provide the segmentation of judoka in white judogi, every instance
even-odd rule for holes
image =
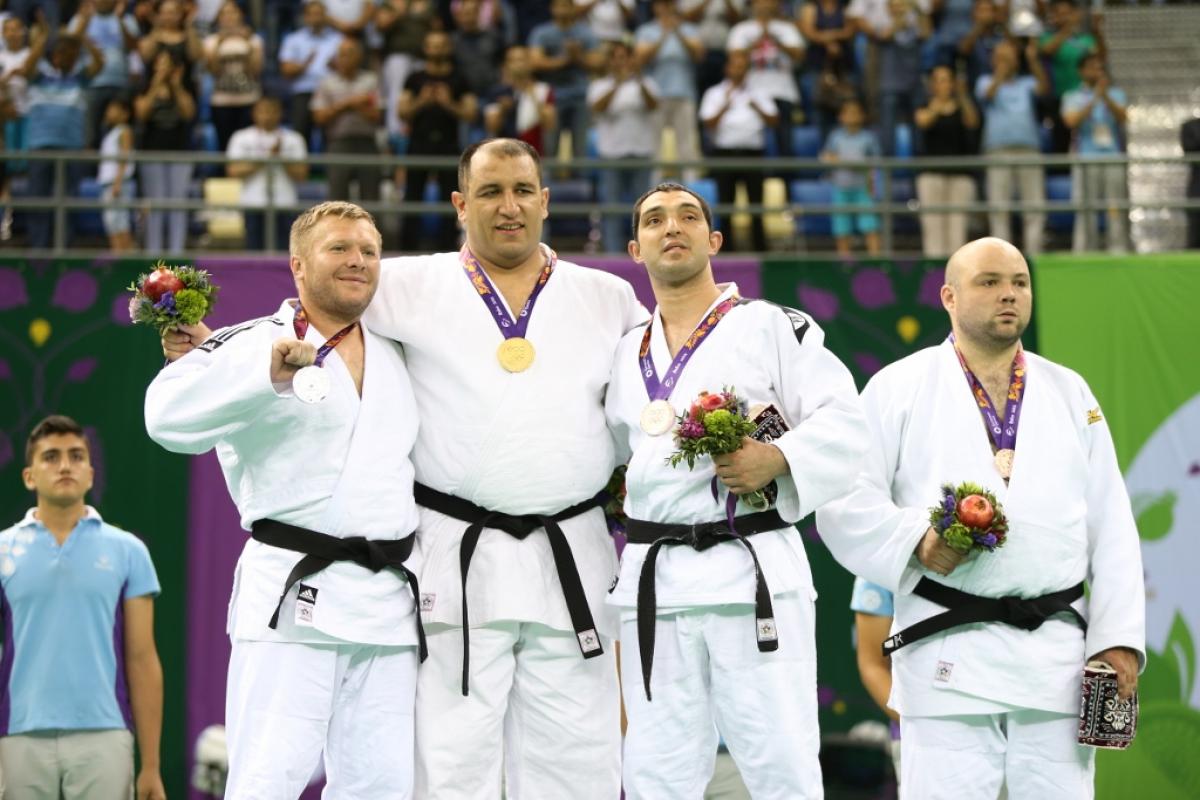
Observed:
[[[759,300],[738,300],[692,352],[669,397],[678,415],[703,391],[715,393],[728,386],[751,404],[775,404],[792,429],[775,442],[787,464],[778,480],[778,527],[749,536],[772,597],[777,651],[760,653],[755,614],[755,565],[745,545],[727,540],[700,552],[686,546],[665,547],[658,553],[655,571],[657,617],[650,701],[643,690],[636,613],[639,578],[649,545],[629,543],[623,552],[620,577],[608,601],[621,610],[622,673],[628,722],[623,783],[629,798],[692,798],[701,796],[712,772],[719,729],[754,798],[816,798],[822,796],[817,715],[813,582],[801,535],[792,525],[823,503],[848,491],[868,441],[853,381],[845,366],[823,346],[823,332],[807,315]],[[719,500],[713,494],[714,462],[703,456],[692,470],[666,464],[676,445],[672,434],[652,435],[640,426],[649,398],[638,359],[646,328],[640,326],[621,340],[605,410],[618,444],[632,453],[626,477],[625,512],[631,520],[684,525],[725,520],[727,489],[719,483]],[[658,252],[662,242],[684,243],[705,270],[695,279],[715,287],[705,253],[709,230],[700,213],[700,201],[682,187],[650,194],[645,205],[660,205],[665,235],[643,226],[640,251],[659,294],[658,272],[675,268]],[[658,375],[664,378],[672,361],[660,307],[651,321],[650,354]],[[700,319],[708,318],[738,292],[732,284],[722,289]],[[735,512],[745,521],[752,510],[742,502]]]
[[[304,789],[324,747],[329,798],[412,798],[413,754],[413,710],[417,664],[415,603],[404,576],[392,568],[373,572],[354,563],[338,562],[301,580],[285,596],[275,629],[268,626],[286,579],[302,555],[252,540],[245,545],[233,581],[228,627],[233,643],[226,707],[230,768],[227,796],[241,798],[295,798]],[[415,403],[399,346],[362,325],[363,365],[362,397],[336,347],[323,361],[332,381],[328,398],[314,405],[298,401],[288,383],[271,383],[272,348],[277,340],[294,338],[295,301],[283,302],[276,314],[217,331],[201,346],[161,371],[146,392],[146,424],[151,437],[171,451],[198,454],[215,448],[245,530],[258,520],[270,519],[337,537],[395,541],[412,534],[419,520],[411,492],[413,469],[409,456],[418,431]],[[354,255],[337,260],[339,274],[370,272],[371,266],[348,266]],[[319,346],[327,337],[310,325],[303,340]],[[318,221],[318,226],[350,223],[336,217]],[[378,271],[377,231],[370,239]],[[320,249],[322,227],[318,227],[313,248]]]
[[[1103,412],[1081,376],[1027,351],[1025,385],[1011,477],[1007,486],[997,468],[987,430],[952,343],[948,341],[887,366],[870,381],[862,396],[874,443],[854,492],[817,512],[819,532],[836,557],[853,572],[896,592],[893,633],[946,610],[911,593],[918,580],[931,574],[913,554],[930,527],[928,507],[939,502],[941,483],[975,482],[994,492],[1010,522],[1006,545],[996,551],[975,554],[934,581],[983,597],[1037,597],[1088,582],[1091,596],[1072,603],[1087,619],[1087,635],[1066,615],[1053,616],[1032,632],[997,622],[968,625],[939,633],[893,653],[891,707],[901,714],[904,794],[920,798],[995,798],[1006,779],[1010,797],[1091,797],[1092,752],[1074,743],[1084,659],[1103,652],[1129,663],[1121,682],[1133,681],[1138,660],[1144,664],[1144,594],[1137,533]],[[1018,337],[1029,314],[1029,276],[1020,253],[999,240],[982,240],[959,251],[961,283],[954,286],[951,313],[960,347],[985,329]],[[1127,656],[1113,655],[1112,648],[1127,648]]]
[[[599,507],[558,523],[569,545],[604,654],[583,659],[547,534],[539,527],[522,540],[486,525],[471,559],[466,591],[470,617],[469,695],[464,696],[460,548],[468,523],[422,507],[420,531],[422,611],[429,635],[430,656],[419,675],[417,722],[417,795],[433,799],[498,797],[502,765],[509,798],[571,797],[610,800],[620,793],[619,695],[613,645],[618,625],[603,601],[616,570],[615,549]],[[622,334],[647,316],[628,284],[606,273],[558,260],[528,315],[527,337],[536,354],[526,370],[509,373],[496,359],[504,336],[456,252],[429,256],[384,260],[380,290],[364,318],[373,330],[402,342],[422,421],[414,456],[418,484],[495,512],[516,515],[551,514],[594,497],[605,486],[616,461],[602,406],[613,353]],[[535,163],[521,150],[502,155],[493,145],[473,155],[470,181],[492,181],[516,200],[499,206],[498,218],[531,232],[529,256],[541,267],[552,254],[537,245],[541,216],[526,205],[540,180]],[[469,243],[496,235],[473,227],[485,200],[473,194],[466,216]],[[514,318],[522,310],[503,307]]]

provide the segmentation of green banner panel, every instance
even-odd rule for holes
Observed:
[[[1148,665],[1140,683],[1141,723],[1135,744],[1125,753],[1101,753],[1097,763],[1097,797],[1103,800],[1137,796],[1165,800],[1194,800],[1200,796],[1200,763],[1193,754],[1200,748],[1200,685],[1196,678],[1196,636],[1200,634],[1200,604],[1197,600],[1194,571],[1200,563],[1200,363],[1195,351],[1200,338],[1200,256],[1179,254],[1117,257],[1042,257],[1035,272],[1035,304],[1042,354],[1082,373],[1104,409],[1137,518],[1146,580]]]

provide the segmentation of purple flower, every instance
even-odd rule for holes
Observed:
[[[154,308],[163,311],[169,315],[175,315],[178,313],[175,305],[174,293],[170,291],[165,291],[161,296],[159,301],[154,304]]]
[[[956,509],[956,505],[954,496],[951,492],[944,495],[942,506],[946,514],[953,514]]]
[[[706,431],[702,423],[693,419],[689,418],[680,424],[679,431],[680,437],[686,439],[697,439],[701,438],[705,435]]]
[[[978,539],[978,543],[989,550],[992,550],[996,546],[997,540],[996,534],[989,533]]]
[[[940,524],[940,530],[943,531],[947,530],[954,523],[954,518],[952,513],[949,513],[942,516]]]

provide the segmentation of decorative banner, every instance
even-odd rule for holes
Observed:
[[[1194,585],[1200,560],[1200,375],[1196,347],[1200,339],[1200,313],[1195,302],[1200,295],[1200,258],[1194,255],[1174,254],[1139,257],[1041,257],[1035,270],[1035,312],[1039,320],[1042,354],[1078,371],[1088,382],[1112,431],[1141,536],[1147,595],[1147,667],[1140,681],[1141,716],[1137,738],[1127,752],[1097,754],[1097,799],[1104,800],[1135,796],[1166,800],[1194,800],[1200,796],[1200,764],[1192,755],[1200,746],[1200,681],[1197,676],[1200,605]]]

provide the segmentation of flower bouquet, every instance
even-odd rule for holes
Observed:
[[[945,542],[956,551],[965,554],[978,550],[993,551],[1005,544],[1008,529],[1007,520],[999,503],[993,494],[982,487],[966,481],[956,487],[950,484],[942,485],[942,501],[929,509],[929,522]]]
[[[215,305],[215,298],[218,288],[212,283],[208,272],[188,266],[170,267],[159,261],[150,273],[141,275],[127,288],[134,293],[129,304],[129,312],[132,322],[153,325],[158,329],[160,336],[167,331],[180,325],[194,325],[206,317]]]
[[[674,434],[676,449],[666,460],[673,468],[686,461],[689,469],[693,469],[697,458],[731,453],[741,448],[743,439],[756,431],[758,425],[748,416],[748,402],[737,396],[732,388],[726,386],[721,393],[701,392],[684,414],[678,416]],[[762,489],[739,497],[753,508],[765,508],[769,503]],[[714,477],[714,493],[716,484]]]

